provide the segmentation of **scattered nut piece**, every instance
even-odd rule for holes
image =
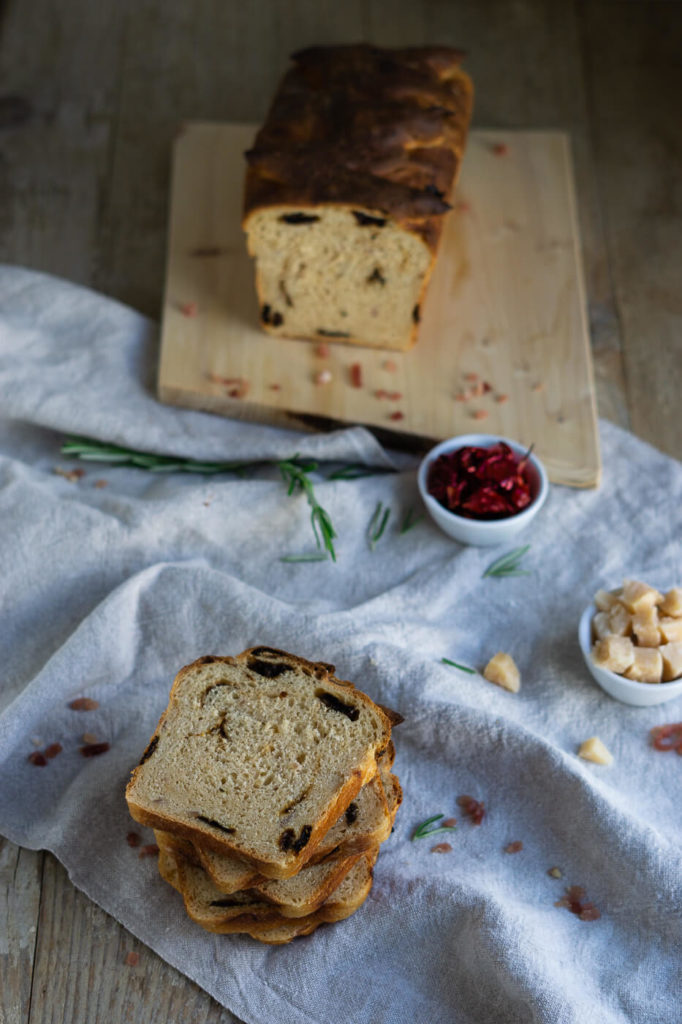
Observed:
[[[108,486],[108,481],[103,478],[95,480],[93,486],[98,489],[104,488]]]
[[[477,420],[481,420],[487,418],[489,414],[487,410],[481,409],[477,409],[471,413],[472,419]]]
[[[504,848],[504,852],[508,854],[514,854],[520,852],[523,848],[523,841],[514,841],[507,844]]]
[[[664,682],[671,681],[682,677],[682,642],[671,642],[660,647],[659,650],[662,658],[663,672],[662,678]]]
[[[446,842],[442,842],[433,846],[430,851],[432,853],[448,853],[452,851],[452,845]]]
[[[677,618],[682,617],[682,587],[674,587],[665,594],[664,598],[660,603],[660,611],[666,616]]]
[[[488,680],[515,694],[520,690],[521,680],[518,668],[510,655],[499,651],[488,663],[483,672],[483,676]]]
[[[601,740],[596,736],[588,739],[582,743],[578,751],[578,755],[584,759],[602,765],[610,765],[613,761],[613,757]]]
[[[500,393],[495,396],[495,403],[501,404],[507,402],[509,398],[508,394],[504,393]]]
[[[634,656],[632,664],[625,670],[624,675],[634,681],[648,683],[658,683],[662,682],[663,665],[662,656],[657,648],[643,647],[634,647],[633,652]]]
[[[186,317],[191,318],[196,316],[198,312],[198,307],[196,302],[188,302],[180,305],[179,309],[182,314]]]
[[[632,632],[632,621],[631,616],[627,609],[619,602],[612,607],[608,613],[608,618],[611,634],[622,636],[629,636]]]
[[[318,357],[323,358],[328,358],[330,354],[330,346],[326,343],[321,343],[316,346],[315,353]]]
[[[636,612],[659,603],[663,600],[663,596],[656,589],[645,583],[635,580],[625,580],[623,586],[623,592],[620,600],[625,606],[627,610],[634,614]]]
[[[441,822],[441,827],[448,828],[453,828],[457,825],[457,821],[453,816],[452,818],[448,818]]]
[[[632,630],[636,638],[638,645],[646,647],[659,647],[661,640],[661,635],[659,629],[658,611],[655,605],[651,605],[643,608],[632,616]]]
[[[389,372],[395,372],[397,369],[397,364],[393,359],[388,359],[384,361],[383,366],[384,369]]]
[[[635,647],[629,637],[610,635],[596,643],[592,651],[592,657],[595,664],[610,671],[621,674],[633,664]]]
[[[592,629],[594,640],[603,640],[613,634],[610,626],[608,613],[604,611],[600,611],[595,614],[592,621]]]
[[[546,873],[553,878],[558,879],[562,877],[562,872],[560,868],[556,866],[554,866],[547,870],[549,871]]]
[[[682,642],[682,619],[669,617],[665,617],[660,620],[659,626],[662,637],[666,643]]]
[[[594,603],[597,609],[602,612],[608,612],[615,605],[619,603],[619,596],[614,592],[599,589],[594,596]]]
[[[82,737],[82,742],[85,744],[93,744],[97,742],[97,736],[93,733],[89,732],[85,732]]]
[[[325,369],[318,372],[315,376],[315,384],[319,386],[327,384],[331,382],[333,378],[331,371],[327,369]]]

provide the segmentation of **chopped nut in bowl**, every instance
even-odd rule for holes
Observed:
[[[682,695],[682,588],[674,587],[664,593],[649,585],[635,580],[625,580],[622,587],[611,591],[599,590],[581,617],[579,628],[579,641],[586,664],[594,679],[609,695],[622,702],[636,706],[652,706]]]

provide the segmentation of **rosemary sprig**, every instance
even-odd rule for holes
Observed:
[[[265,465],[277,465],[288,488],[288,496],[300,490],[305,494],[311,509],[311,521],[318,548],[324,548],[335,562],[336,556],[333,541],[337,536],[329,515],[317,500],[309,474],[318,468],[317,461],[300,459],[297,453],[289,459],[244,461],[210,462],[152,454],[81,437],[68,437],[62,445],[60,453],[83,460],[131,466],[153,472],[192,472],[207,475],[231,471],[243,475],[247,470]]]
[[[442,819],[445,816],[442,814],[437,814],[418,825],[415,829],[411,838],[413,841],[424,838],[455,830],[455,826],[442,826],[434,828],[429,828],[429,826]]]
[[[483,578],[488,577],[504,578],[505,577],[530,575],[528,571],[519,569],[519,564],[524,556],[530,548],[530,544],[517,548],[502,556],[488,566],[483,574]]]
[[[367,533],[370,549],[373,550],[383,534],[391,514],[391,509],[387,506],[384,510],[383,503],[380,501],[378,502],[367,529]]]
[[[290,496],[298,489],[305,494],[311,510],[311,523],[318,548],[324,548],[335,562],[336,556],[333,541],[337,536],[328,513],[318,502],[315,495],[313,485],[308,474],[317,468],[317,462],[310,460],[303,463],[297,460],[299,456],[295,455],[292,459],[279,461],[277,464],[284,480],[288,485],[288,492]]]
[[[456,668],[467,673],[472,674],[476,674],[476,670],[467,666],[458,663],[447,658],[443,657],[440,661],[445,664]]]
[[[320,551],[306,554],[284,556],[280,558],[280,562],[289,563],[319,562],[328,560],[328,555],[325,553]]]
[[[423,514],[414,515],[414,509],[410,507],[403,519],[399,530],[399,534],[402,535],[406,533],[414,527],[424,518]]]
[[[385,472],[393,472],[393,470],[377,467],[372,467],[359,463],[352,463],[340,467],[327,475],[327,480],[352,480]]]

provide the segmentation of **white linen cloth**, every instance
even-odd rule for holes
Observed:
[[[605,478],[598,491],[556,488],[527,535],[529,576],[498,580],[481,576],[498,551],[460,547],[426,519],[404,536],[397,529],[404,512],[419,505],[414,469],[351,481],[317,482],[316,493],[338,529],[338,563],[284,564],[280,556],[314,548],[305,497],[289,498],[274,470],[247,479],[155,474],[88,464],[77,482],[53,473],[76,465],[58,454],[62,435],[75,432],[156,452],[206,459],[280,457],[296,453],[389,466],[389,458],[363,429],[305,436],[161,406],[152,395],[157,339],[155,325],[113,301],[43,275],[10,267],[0,270],[0,664],[0,832],[18,844],[54,851],[76,886],[248,1024],[540,1023],[669,1024],[680,1021],[681,758],[652,750],[648,732],[655,724],[682,719],[682,701],[647,709],[628,708],[603,694],[587,673],[577,643],[577,618],[598,586],[617,586],[626,574],[666,586],[682,582],[682,467],[616,427],[601,423]],[[370,897],[353,918],[280,948],[204,932],[186,917],[179,895],[160,880],[153,857],[141,860],[125,839],[131,829],[151,843],[153,834],[130,821],[123,787],[160,717],[176,670],[202,654],[234,654],[259,643],[337,664],[337,672],[406,716],[394,734],[404,799],[394,833],[382,848]],[[480,669],[497,650],[510,651],[521,668],[524,683],[518,696],[441,663],[443,656]],[[590,923],[554,905],[569,884],[582,884],[603,915]],[[437,813],[458,818],[457,831],[434,840],[410,838],[416,824]],[[615,756],[609,769],[581,761],[576,747],[597,734]],[[379,499],[393,510],[387,532],[370,553],[366,526]],[[462,793],[484,800],[488,814],[480,828],[467,822],[455,800]],[[108,753],[86,760],[78,751],[84,731],[112,744]],[[58,741],[64,751],[41,769],[28,762],[30,752]],[[67,703],[82,695],[100,702],[97,711],[74,712]],[[454,847],[449,854],[429,852],[442,839]],[[514,839],[524,842],[520,853],[503,852]],[[564,877],[546,874],[556,864]]]

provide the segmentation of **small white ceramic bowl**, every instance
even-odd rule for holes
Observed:
[[[491,546],[507,543],[529,524],[545,502],[549,489],[547,475],[540,461],[532,453],[529,457],[527,471],[533,494],[533,501],[523,511],[507,518],[495,520],[476,520],[457,515],[444,507],[429,493],[427,485],[430,466],[440,455],[449,453],[466,446],[490,447],[502,441],[520,456],[526,455],[527,448],[509,439],[492,435],[473,434],[457,436],[442,442],[429,451],[420,464],[418,475],[418,485],[422,499],[432,519],[446,534],[463,544],[479,546]]]
[[[619,701],[633,706],[646,707],[660,704],[682,695],[682,678],[669,682],[649,684],[634,681],[595,664],[591,656],[592,639],[591,628],[592,620],[597,611],[596,606],[591,603],[582,614],[579,626],[579,643],[587,666],[594,679],[604,691]]]

